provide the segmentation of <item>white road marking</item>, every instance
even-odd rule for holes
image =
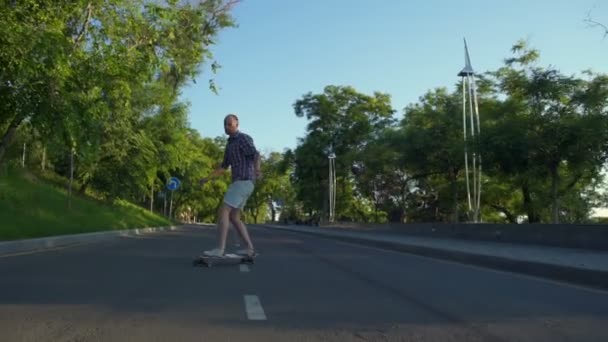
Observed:
[[[258,296],[254,295],[244,295],[244,298],[246,313],[249,320],[268,320],[265,314],[262,306]]]

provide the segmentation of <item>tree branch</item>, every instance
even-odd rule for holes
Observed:
[[[216,24],[217,19],[220,14],[230,11],[233,7],[241,1],[242,0],[229,0],[221,6],[211,13],[211,16],[203,28],[203,32],[206,36],[207,35],[209,34],[211,30]],[[205,4],[204,0],[201,4]]]
[[[591,17],[591,13],[590,12],[587,14],[587,18],[584,21],[587,23],[590,28],[596,28],[598,27],[604,31],[604,33],[603,38],[604,38],[608,37],[608,26],[607,26],[604,24],[596,21]]]
[[[78,35],[74,40],[74,45],[78,45],[85,35],[87,33],[90,21],[92,16],[93,6],[91,2],[89,2],[86,10],[87,12],[86,18]]]
[[[146,42],[147,37],[144,37],[144,38],[137,40],[133,45],[128,48],[128,52],[130,52],[135,49],[145,44],[147,41]]]
[[[564,195],[572,189],[578,182],[582,177],[583,179],[583,174],[581,173],[576,173],[575,175],[565,188],[560,191],[558,191],[558,196],[560,197]]]

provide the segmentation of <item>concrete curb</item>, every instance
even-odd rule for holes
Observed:
[[[312,235],[354,243],[371,246],[429,257],[496,269],[537,276],[560,281],[603,289],[608,289],[608,271],[596,270],[531,261],[513,259],[502,257],[437,248],[389,241],[367,237],[362,234],[358,236],[336,232],[313,231],[287,227],[281,227],[266,225],[260,225],[262,227]]]
[[[169,226],[167,227],[153,227],[139,228],[126,230],[108,231],[57,236],[29,239],[0,242],[0,256],[6,256],[14,254],[28,253],[86,243],[92,243],[104,241],[117,237],[138,236],[148,233],[177,230],[178,226]]]

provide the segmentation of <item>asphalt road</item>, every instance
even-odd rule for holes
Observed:
[[[212,247],[215,240],[215,228],[191,226],[177,231],[152,234],[44,252],[0,258],[0,341],[339,341],[608,341],[608,293],[533,277],[481,268],[264,228],[253,228],[252,233],[261,254],[252,266],[218,265],[211,268],[193,267],[190,261],[203,250]]]

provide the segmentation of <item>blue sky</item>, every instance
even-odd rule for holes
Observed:
[[[189,123],[205,137],[223,136],[222,120],[227,113],[236,113],[240,118],[241,130],[251,135],[262,152],[279,151],[297,146],[297,138],[304,137],[307,121],[294,115],[293,103],[308,92],[321,93],[326,85],[348,85],[363,93],[383,92],[391,95],[393,106],[401,117],[404,107],[414,102],[428,90],[437,87],[452,87],[458,80],[457,74],[464,65],[463,38],[467,38],[473,66],[478,73],[498,68],[510,53],[510,48],[518,39],[525,39],[541,52],[541,65],[554,65],[568,75],[587,69],[608,73],[608,38],[603,39],[602,30],[589,28],[584,20],[591,9],[593,18],[608,25],[608,2],[580,0],[477,0],[463,1],[431,0],[244,0],[232,12],[239,26],[220,33],[217,45],[213,47],[215,59],[223,66],[214,77],[206,67],[195,83],[184,89],[181,98],[190,103]],[[217,96],[208,89],[208,81],[212,76],[220,90]]]

